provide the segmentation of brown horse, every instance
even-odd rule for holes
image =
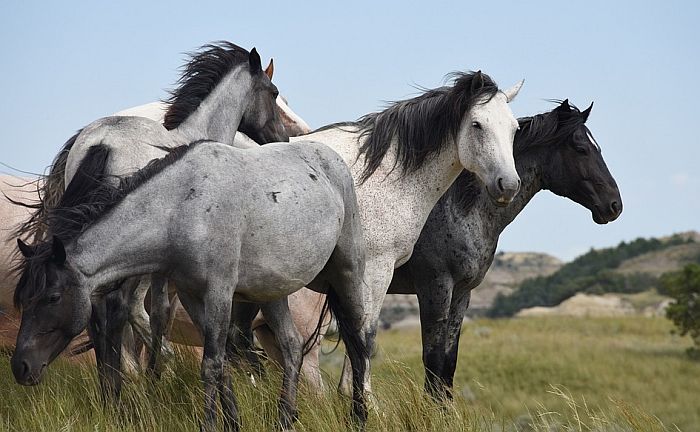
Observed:
[[[9,199],[23,201],[36,200],[38,197],[36,185],[29,180],[6,175],[0,175],[0,192],[6,196],[0,198],[0,252],[0,344],[13,346],[19,326],[19,315],[13,304],[13,295],[17,280],[15,275],[11,273],[12,262],[17,249],[14,231],[19,225],[28,219],[31,211],[27,208],[15,205]]]

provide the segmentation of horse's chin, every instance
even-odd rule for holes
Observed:
[[[608,216],[602,215],[599,211],[595,210],[592,210],[592,216],[593,220],[596,224],[603,225],[607,224],[617,219],[617,216],[613,215],[606,215]]]
[[[488,195],[492,203],[496,206],[500,208],[504,208],[508,206],[512,201],[513,200],[505,200],[504,198],[495,196],[487,189]]]
[[[43,378],[46,368],[46,364],[43,364],[40,370],[37,374],[33,374],[21,380],[16,380],[18,384],[29,387],[34,386],[40,384]]]

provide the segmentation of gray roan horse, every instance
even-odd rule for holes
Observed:
[[[585,123],[593,106],[581,112],[566,101],[550,112],[520,119],[520,129],[516,134],[514,149],[516,165],[522,181],[522,190],[516,199],[506,208],[494,206],[477,178],[472,174],[464,172],[432,211],[409,261],[395,272],[389,293],[417,294],[420,307],[426,390],[437,398],[446,397],[451,398],[462,320],[469,304],[471,290],[480,284],[493,260],[500,233],[509,225],[538,191],[547,190],[577,202],[591,211],[595,223],[602,224],[615,220],[622,211],[622,202],[618,188],[603,159],[600,148]]]
[[[54,207],[63,194],[64,185],[68,185],[85,157],[93,146],[102,144],[111,149],[105,170],[114,183],[118,177],[130,174],[146,165],[150,160],[164,156],[168,147],[175,147],[200,139],[210,139],[232,145],[238,129],[260,143],[287,141],[288,137],[276,107],[277,89],[263,71],[259,55],[255,49],[250,52],[229,42],[220,42],[206,46],[192,55],[170,99],[163,123],[140,117],[128,116],[112,116],[95,121],[80,131],[66,143],[56,158],[41,191],[42,201],[34,215],[24,226],[21,235],[40,233],[46,222],[47,211]],[[127,304],[140,279],[119,282],[129,288],[122,290],[104,290],[109,293],[103,298],[95,298],[92,323],[89,328],[95,348],[104,395],[119,395],[121,384],[121,358],[122,330],[129,316]],[[167,296],[163,291],[165,280],[161,277],[154,277],[153,307],[167,309]],[[155,329],[153,335],[162,334],[163,320],[154,319],[150,323]],[[159,352],[161,340],[154,340],[149,344]],[[155,371],[157,356],[151,355],[150,368]],[[153,315],[162,318],[166,311]],[[243,142],[243,146],[256,145]]]
[[[229,374],[225,373],[225,351],[233,300],[263,303],[263,310],[289,356],[285,357],[283,385],[279,404],[281,426],[288,430],[296,417],[296,390],[301,360],[302,341],[290,319],[286,296],[306,285],[327,294],[353,365],[354,389],[352,409],[354,417],[364,424],[367,414],[362,385],[369,371],[369,359],[363,338],[364,304],[363,272],[364,250],[353,180],[346,164],[334,151],[324,145],[312,142],[272,144],[251,149],[240,149],[204,140],[172,149],[170,154],[113,186],[107,179],[105,168],[113,150],[103,145],[91,147],[57,207],[48,214],[48,241],[30,247],[18,240],[24,260],[18,264],[21,275],[14,298],[23,313],[16,348],[10,364],[18,384],[37,385],[47,365],[87,326],[91,312],[91,296],[121,280],[143,274],[159,273],[176,283],[179,298],[205,338],[201,373],[205,391],[205,430],[215,430],[217,392],[223,408],[225,430],[239,430],[237,407]]]

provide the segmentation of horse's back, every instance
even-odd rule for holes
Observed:
[[[271,144],[256,149],[242,150],[216,143],[203,143],[192,149],[184,157],[182,171],[188,173],[188,181],[180,180],[181,194],[187,195],[178,205],[177,218],[173,232],[174,237],[189,236],[191,243],[196,244],[208,238],[210,243],[220,243],[222,249],[237,247],[241,264],[238,270],[238,294],[245,298],[263,300],[260,295],[274,299],[300,288],[311,281],[323,268],[334,249],[341,233],[347,208],[356,206],[352,192],[352,180],[348,168],[337,153],[321,144]]]
[[[65,175],[66,185],[70,182],[78,167],[90,148],[100,144],[106,145],[110,150],[110,158],[108,162],[109,174],[119,176],[128,175],[144,167],[146,163],[152,159],[163,157],[166,153],[161,147],[172,147],[187,143],[177,134],[171,134],[158,122],[142,117],[130,117],[112,116],[96,120],[84,128],[77,138],[69,153],[66,163]]]

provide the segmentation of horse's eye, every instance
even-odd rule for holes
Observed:
[[[472,123],[472,127],[476,128],[477,129],[482,129],[482,128],[481,124],[477,121],[473,121]]]
[[[50,304],[54,304],[59,302],[61,298],[61,294],[59,293],[53,293],[48,297],[48,301]]]
[[[583,155],[587,154],[585,147],[580,146],[576,146],[575,148],[576,152]]]

